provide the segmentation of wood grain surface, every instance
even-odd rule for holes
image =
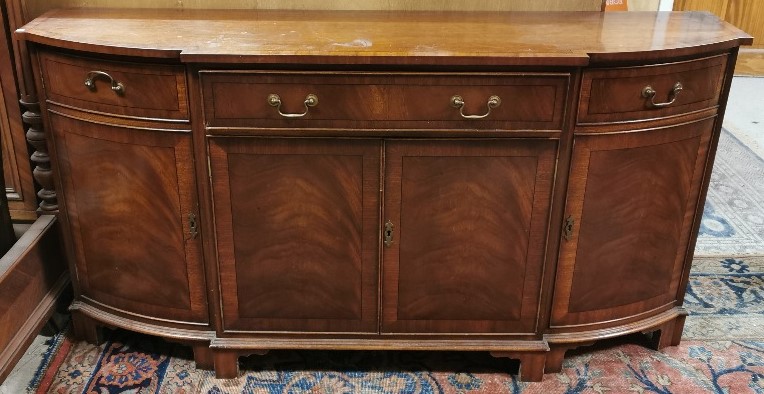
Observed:
[[[741,50],[739,54],[738,61],[735,68],[735,75],[752,76],[764,76],[764,49],[747,49],[745,50]]]
[[[556,140],[529,140],[447,141],[387,141],[385,153],[385,198],[384,221],[390,220],[395,225],[393,245],[383,248],[384,264],[383,317],[382,328],[384,332],[483,333],[532,332],[537,317],[538,293],[526,290],[538,287],[546,241],[547,213],[550,203]]]
[[[600,59],[640,60],[665,58],[664,50],[675,56],[698,53],[704,50],[723,49],[752,42],[748,35],[708,13],[612,13],[590,12],[501,13],[497,12],[453,13],[347,11],[341,12],[164,10],[71,9],[53,11],[25,26],[20,32],[23,39],[67,48],[126,55],[181,58],[185,61],[282,63],[298,61],[305,64],[392,64],[509,65],[513,64],[580,65]]]
[[[400,255],[398,290],[398,320],[515,320],[520,317],[524,264],[523,258],[527,249],[537,162],[535,157],[427,157],[405,156],[402,160]]]
[[[362,233],[363,157],[348,155],[259,155],[229,154],[228,159],[232,213],[234,217],[234,253],[237,259],[236,271],[240,316],[247,318],[337,319],[356,320],[361,319],[362,246],[361,237]],[[245,182],[251,176],[253,181]]]
[[[704,59],[642,67],[586,70],[583,75],[578,119],[578,123],[591,123],[650,119],[681,114],[718,106],[728,58],[727,54]],[[655,97],[647,98],[642,95],[642,90],[649,85],[656,91]],[[665,103],[675,98],[671,105],[661,108],[652,107],[651,103]],[[673,97],[673,87],[679,82],[683,89]]]
[[[724,18],[730,3],[733,0],[674,0],[673,9],[677,11],[709,11],[722,18]]]
[[[8,198],[8,206],[12,218],[16,220],[35,220],[37,216],[36,212],[37,202],[28,151],[19,103],[19,93],[14,66],[14,59],[5,17],[6,9],[1,10],[0,30],[0,138],[2,153],[2,165],[4,173],[5,184],[3,188]]]
[[[182,66],[152,65],[124,62],[114,62],[48,53],[43,53],[40,57],[43,83],[46,85],[47,99],[53,102],[84,109],[140,118],[188,119],[188,101],[185,83],[185,74]],[[101,72],[110,75],[93,78],[94,86],[92,90],[86,87],[84,82],[92,72]],[[110,78],[123,85],[124,93],[118,94],[111,89],[112,84]]]
[[[4,380],[11,372],[18,361],[56,308],[56,300],[69,286],[69,276],[65,263],[60,257],[60,251],[56,217],[52,215],[43,215],[24,232],[9,251],[0,258],[0,304],[0,381]]]
[[[600,11],[603,0],[517,0],[509,1],[475,0],[467,2],[448,2],[433,0],[366,0],[362,1],[350,0],[182,0],[133,0],[128,2],[116,0],[53,0],[39,1],[23,0],[29,20],[40,15],[46,11],[56,8],[91,7],[158,8],[195,9],[282,9],[309,10],[401,10],[405,11],[420,10],[443,11]]]
[[[754,37],[753,47],[757,48],[764,49],[764,2],[757,0],[729,0],[730,4],[724,17],[725,20],[738,27]]]
[[[207,320],[206,307],[198,239],[192,239],[189,233],[188,214],[195,213],[192,192],[194,186],[190,135],[125,128],[75,120],[59,115],[51,115],[56,151],[59,161],[64,196],[76,258],[78,277],[85,296],[114,308],[158,318],[202,322]]]
[[[672,127],[620,134],[579,136],[574,147],[566,211],[576,221],[571,240],[562,242],[555,291],[552,325],[590,324],[625,318],[672,303],[677,298],[677,285],[681,276],[695,213],[715,118]]]
[[[289,73],[253,72],[206,72],[201,74],[205,103],[205,125],[218,128],[346,128],[467,129],[560,130],[569,74],[499,73],[473,74],[408,73],[300,72]],[[487,103],[492,96],[498,96],[502,102],[483,119],[464,119],[450,101],[455,94],[463,98],[465,115],[483,115],[487,113]],[[267,99],[270,94],[277,94],[282,102],[280,110],[291,115],[306,112],[304,102],[309,93],[318,97],[318,105],[307,108],[307,114],[300,118],[287,118],[279,114],[278,109],[270,105]]]
[[[675,0],[673,9],[678,11],[705,10],[709,11],[746,32],[754,37],[753,46],[757,48],[764,48],[764,3],[758,0]]]
[[[228,290],[222,294],[226,330],[264,331],[295,330],[312,331],[377,331],[377,299],[379,190],[380,142],[373,140],[272,140],[256,138],[213,139],[210,148],[221,286]]]

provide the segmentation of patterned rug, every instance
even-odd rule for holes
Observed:
[[[720,139],[698,238],[695,251],[695,256],[727,256],[764,255],[764,160],[727,131],[723,130]]]
[[[691,314],[685,325],[683,338],[702,340],[764,340],[764,257],[750,257],[740,258],[696,258],[693,262],[692,271],[685,298],[684,305]]]
[[[546,375],[540,383],[523,383],[513,379],[519,365],[511,360],[493,358],[485,353],[447,352],[352,352],[276,351],[264,356],[254,356],[243,359],[242,374],[238,379],[217,380],[211,372],[195,369],[190,348],[119,330],[108,333],[108,339],[101,347],[71,341],[65,332],[52,339],[50,366],[41,369],[29,388],[30,392],[53,393],[113,394],[176,393],[184,394],[261,393],[517,393],[764,393],[764,257],[700,258],[695,262],[685,304],[690,313],[681,345],[658,352],[645,347],[647,338],[639,334],[568,352],[562,373]]]

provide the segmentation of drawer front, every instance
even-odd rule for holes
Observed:
[[[43,53],[40,59],[47,100],[76,108],[129,117],[184,120],[189,118],[184,67],[178,66],[105,61],[47,53]]]
[[[677,63],[630,68],[597,69],[585,71],[583,77],[578,119],[579,124],[627,121],[649,119],[675,115],[713,107],[718,105],[727,63],[727,54],[702,59]]]
[[[258,72],[203,72],[201,76],[203,88],[205,120],[214,135],[216,128],[380,128],[403,129],[459,129],[560,130],[569,77],[569,74],[510,74],[320,73]],[[309,97],[314,99],[313,106],[306,105]]]

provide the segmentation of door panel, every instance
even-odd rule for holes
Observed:
[[[226,330],[265,331],[297,330],[304,331],[377,331],[377,291],[380,143],[376,141],[337,140],[333,141],[244,138],[212,138],[210,149],[221,283],[227,290],[223,292],[224,322]]]
[[[385,219],[394,224],[392,244],[384,248],[384,315],[382,328],[384,332],[481,333],[534,333],[538,307],[538,295],[546,237],[557,141],[513,139],[480,141],[391,141],[386,143],[385,167]]]
[[[561,245],[552,321],[553,325],[590,324],[627,317],[672,303],[677,299],[677,288],[685,260],[710,139],[715,119],[707,119],[692,124],[622,134],[575,137],[567,206],[567,211],[576,224],[571,238]]]
[[[204,279],[199,250],[199,239],[191,237],[187,216],[196,210],[191,138],[189,134],[131,129],[85,122],[50,113],[68,219],[75,251],[78,276],[84,296],[114,308],[155,318],[184,321],[207,322],[207,315]]]

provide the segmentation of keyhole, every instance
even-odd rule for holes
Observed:
[[[575,222],[572,216],[568,216],[565,221],[565,223],[563,227],[563,237],[566,241],[570,241],[572,237],[573,231],[573,229]]]
[[[392,245],[393,241],[393,236],[394,226],[392,222],[388,220],[385,224],[384,233],[383,231],[384,237],[384,243],[386,247],[390,247]]]

